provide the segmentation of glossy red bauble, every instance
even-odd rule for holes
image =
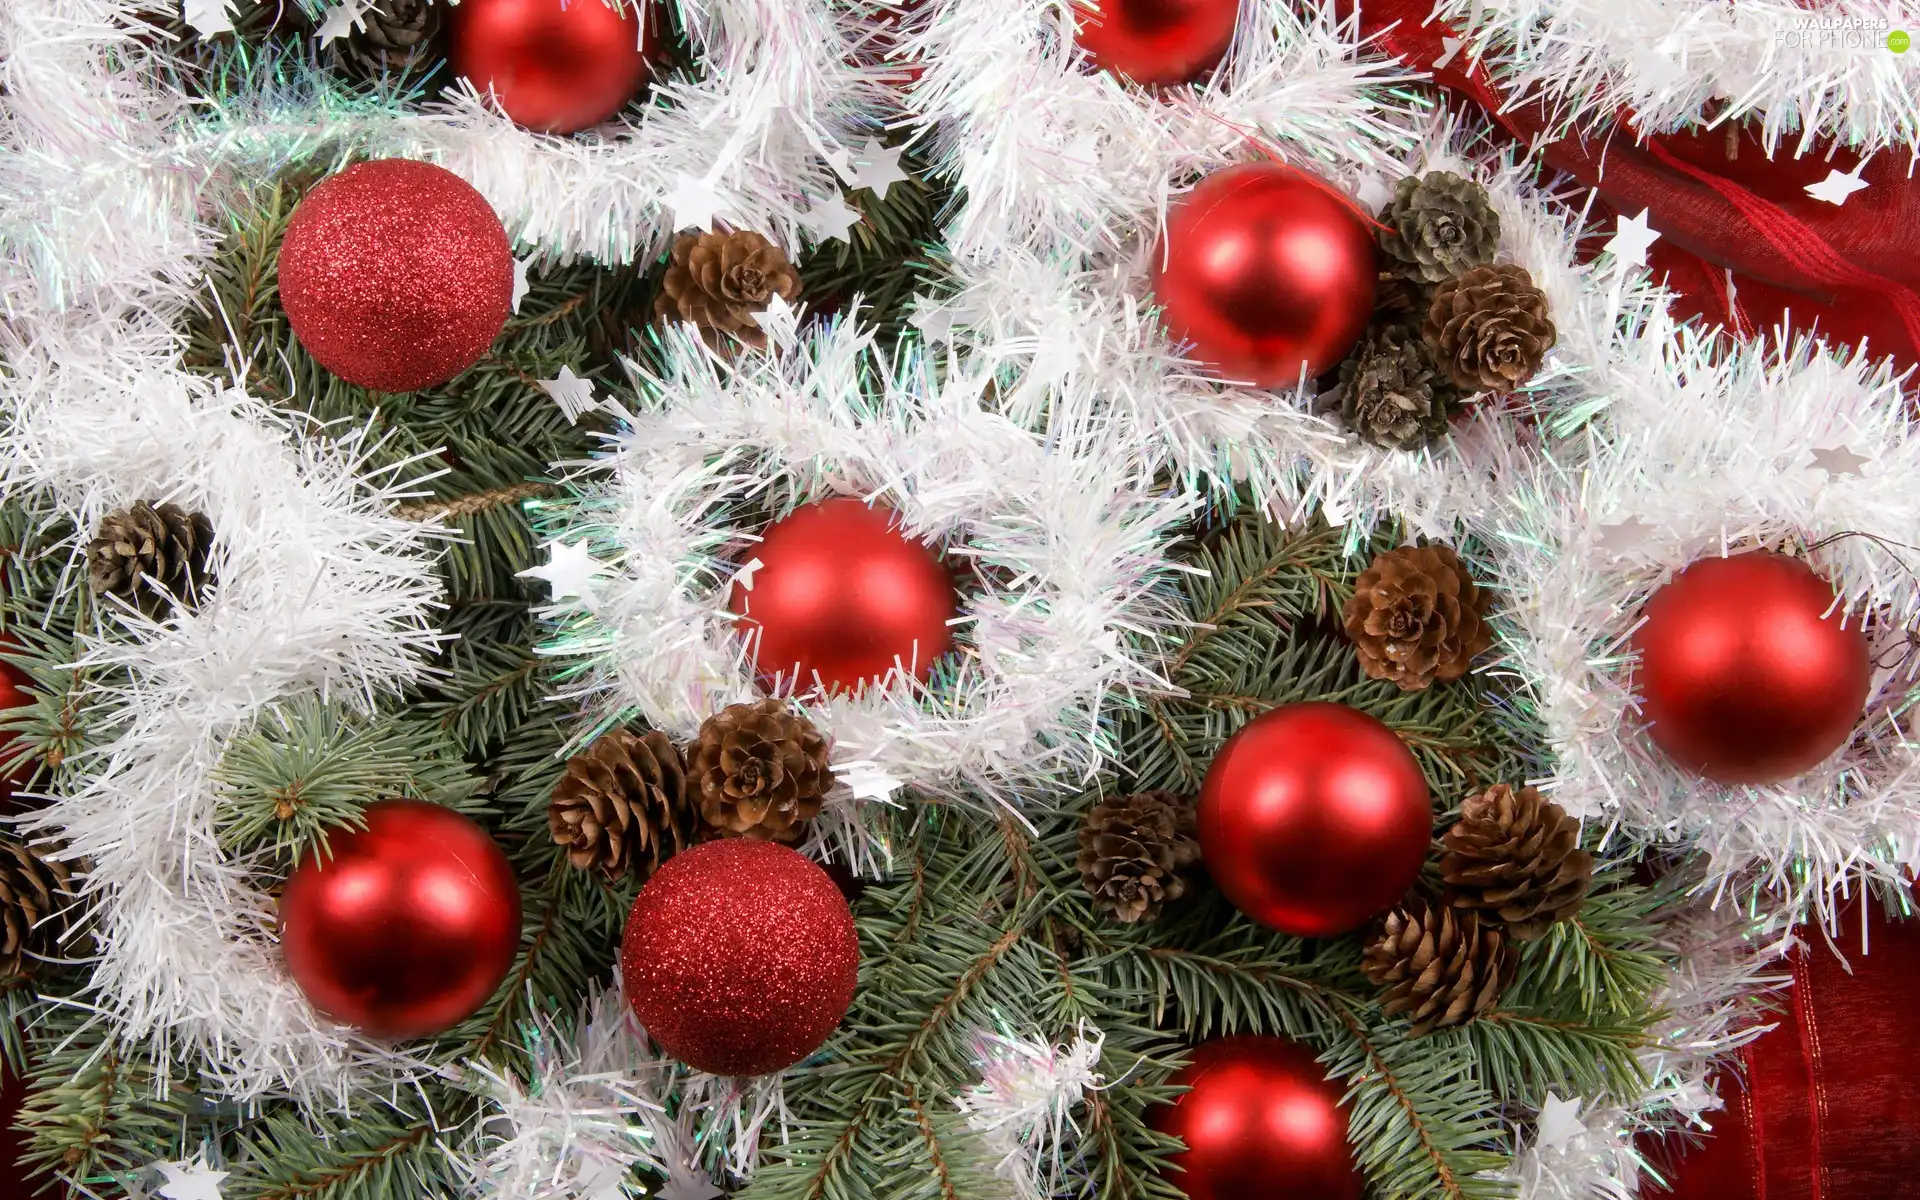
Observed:
[[[1276,708],[1256,718],[1225,743],[1209,767],[1198,806],[1198,833],[1204,865],[1221,892],[1247,916],[1264,925],[1300,937],[1328,937],[1348,932],[1401,900],[1416,879],[1429,849],[1433,818],[1428,787],[1417,761],[1401,739],[1377,719],[1344,705],[1303,702]]]
[[[278,263],[278,295],[299,343],[326,369],[347,382],[383,392],[407,392],[444,383],[468,368],[487,351],[508,317],[515,265],[503,226],[484,197],[456,174],[426,162],[392,159],[360,163],[319,183],[300,203],[290,220]]]
[[[1870,683],[1870,648],[1857,622],[1848,622],[1831,584],[1799,560],[1769,551],[1696,561],[1650,597],[1631,643],[1638,657],[1632,678],[1652,740],[1679,765],[1718,782],[1755,785],[1793,777],[1818,765],[1846,742],[1862,714]]]
[[[9,639],[0,634],[0,716],[7,710],[32,704],[32,698],[26,690],[31,681],[25,672],[4,657],[5,653],[13,647]],[[30,769],[23,763],[10,772],[6,765],[14,750],[13,744],[19,734],[14,730],[0,727],[0,800],[11,799],[12,785],[26,777]]]
[[[1240,0],[1081,0],[1076,6],[1077,40],[1101,69],[1142,84],[1172,85],[1193,81],[1220,62],[1229,48],[1239,16]]]
[[[1191,355],[1223,377],[1269,387],[1290,387],[1328,372],[1346,357],[1366,327],[1373,309],[1377,275],[1375,241],[1353,208],[1323,184],[1297,170],[1268,162],[1236,166],[1208,177],[1169,209],[1165,234],[1155,251],[1153,289],[1174,339],[1191,343]]]
[[[423,1038],[446,1030],[477,1010],[506,978],[520,941],[521,906],[517,880],[503,852],[479,825],[448,808],[417,801],[392,799],[368,807],[364,831],[335,831],[329,838],[330,857],[307,856],[289,878],[280,902],[282,948],[291,974],[314,1007],[326,1016],[379,1038]]]
[[[1365,1180],[1354,1164],[1341,1085],[1326,1080],[1326,1069],[1305,1046],[1279,1037],[1233,1037],[1206,1042],[1193,1051],[1189,1063],[1168,1082],[1192,1089],[1152,1112],[1153,1128],[1185,1141],[1187,1149],[1171,1159],[1181,1170],[1168,1178],[1192,1200],[1362,1200]]]
[[[859,944],[853,920],[843,893],[820,867],[791,849],[769,842],[732,838],[697,846],[671,857],[646,883],[629,914],[621,956],[625,992],[637,1019],[665,1052],[699,1070],[721,1076],[749,1076],[779,1071],[807,1057],[833,1033],[853,1000],[859,964]]]
[[[745,557],[760,560],[748,586],[734,585],[729,604],[749,642],[757,670],[764,676],[799,681],[798,691],[805,692],[817,677],[829,692],[854,691],[866,682],[882,680],[898,662],[906,673],[924,681],[954,641],[948,622],[956,614],[957,598],[952,577],[933,549],[898,532],[896,513],[852,498],[836,498],[803,506],[772,525]]]
[[[491,91],[507,118],[530,130],[567,135],[598,124],[621,110],[645,85],[651,72],[645,47],[648,16],[640,0],[618,0],[617,8],[604,0],[464,0],[451,11],[451,62],[454,72],[470,81],[483,96]]]

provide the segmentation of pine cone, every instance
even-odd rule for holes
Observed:
[[[1501,230],[1499,217],[1490,207],[1486,191],[1478,184],[1448,172],[1439,171],[1400,180],[1393,199],[1382,209],[1380,221],[1390,228],[1379,237],[1380,250],[1408,274],[1432,284],[1493,261]]]
[[[1368,979],[1383,990],[1382,1007],[1389,1014],[1409,1014],[1414,1037],[1464,1024],[1492,1009],[1517,970],[1518,956],[1498,924],[1483,923],[1476,912],[1431,904],[1415,895],[1386,916],[1374,938],[1363,950],[1362,968]]]
[[[347,35],[330,43],[335,67],[350,75],[367,80],[425,71],[439,54],[435,44],[442,27],[442,3],[431,0],[377,0],[363,13],[363,23],[352,26]]]
[[[0,922],[4,922],[4,935],[0,942],[0,980],[30,975],[34,965],[33,956],[53,953],[74,901],[69,871],[64,863],[42,859],[26,844],[10,838],[0,840]]]
[[[1504,923],[1514,940],[1531,941],[1542,937],[1553,923],[1576,915],[1591,883],[1593,856],[1578,847],[1579,824],[1530,785],[1517,790],[1502,783],[1470,797],[1463,804],[1461,818],[1446,832],[1440,870],[1448,888],[1447,899],[1456,908],[1477,910]]]
[[[1080,848],[1076,860],[1083,885],[1093,898],[1095,906],[1123,924],[1156,920],[1166,902],[1179,900],[1190,888],[1189,869],[1200,860],[1194,805],[1170,792],[1157,790],[1118,797],[1098,804],[1088,812],[1079,835]]]
[[[1383,272],[1378,275],[1372,322],[1374,326],[1405,326],[1417,331],[1424,321],[1431,304],[1432,285],[1400,274]]]
[[[752,317],[765,309],[776,294],[791,302],[801,293],[799,275],[780,248],[753,231],[681,234],[676,240],[655,306],[658,316],[693,322],[715,349],[726,347],[727,334],[755,348],[764,349],[768,338]]]
[[[187,511],[176,504],[143,501],[105,516],[88,548],[89,583],[96,593],[117,595],[150,617],[157,617],[173,603],[193,608],[204,597],[213,578],[207,565],[213,537],[211,522],[203,513]]]
[[[1439,367],[1461,389],[1509,391],[1522,385],[1533,376],[1558,337],[1549,315],[1546,295],[1533,285],[1530,275],[1523,267],[1504,264],[1477,268],[1441,284],[1434,293],[1422,333]]]
[[[587,749],[573,756],[552,794],[549,807],[549,827],[554,843],[568,847],[568,859],[575,868],[598,871],[612,881],[635,871],[643,882],[668,858],[696,841],[698,822],[687,794],[685,766],[680,752],[666,735],[655,730],[641,735],[614,729],[594,741]]]
[[[721,832],[758,839],[791,842],[801,837],[805,822],[819,813],[824,795],[833,784],[826,739],[805,717],[790,711],[782,700],[768,698],[752,704],[734,704],[708,719],[701,727],[690,765],[701,817]]]
[[[1393,680],[1403,691],[1423,690],[1436,679],[1450,682],[1465,674],[1472,659],[1489,648],[1492,640],[1484,620],[1491,598],[1474,584],[1456,553],[1449,546],[1408,546],[1378,554],[1356,581],[1355,590],[1343,609],[1343,625],[1369,678]]]
[[[1447,429],[1455,392],[1445,380],[1438,376],[1418,335],[1404,326],[1386,325],[1370,329],[1352,354],[1340,367],[1340,417],[1347,428],[1362,440],[1388,449],[1416,450],[1437,440]]]

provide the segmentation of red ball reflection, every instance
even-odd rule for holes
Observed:
[[[1220,62],[1230,46],[1238,18],[1240,0],[1083,0],[1076,5],[1077,39],[1101,69],[1148,85],[1173,85],[1192,81]]]

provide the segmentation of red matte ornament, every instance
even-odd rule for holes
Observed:
[[[448,808],[414,800],[389,800],[367,807],[364,831],[336,831],[329,836],[330,858],[306,857],[289,877],[280,902],[282,948],[291,974],[317,1011],[377,1038],[422,1038],[445,1031],[476,1011],[494,993],[512,965],[521,938],[521,902],[516,877],[504,853],[481,826]]]
[[[529,130],[566,135],[592,127],[614,115],[639,93],[651,73],[645,47],[647,20],[641,0],[618,0],[617,8],[605,0],[464,0],[451,11],[451,62],[455,72],[470,81],[483,96],[491,90],[505,116]]]
[[[1230,46],[1239,16],[1240,0],[1083,0],[1075,6],[1078,42],[1101,69],[1146,85],[1175,85],[1195,80],[1220,62]]]
[[[279,260],[278,293],[291,327],[303,347],[326,369],[349,383],[383,392],[408,392],[448,382],[484,355],[508,317],[515,266],[503,225],[483,196],[460,177],[431,163],[389,158],[357,164],[317,184],[301,202],[290,219]]]
[[[1413,754],[1391,729],[1366,713],[1335,703],[1302,703],[1278,707],[1256,718],[1227,741],[1214,758],[1203,785],[1198,807],[1198,835],[1205,867],[1222,893],[1252,920],[1302,938],[1345,934],[1401,900],[1415,881],[1429,850],[1433,817],[1427,783]]]
[[[1298,170],[1273,163],[1251,163],[1212,174],[1169,209],[1165,233],[1155,251],[1153,289],[1173,338],[1190,343],[1192,356],[1224,377],[1267,387],[1291,387],[1329,372],[1347,356],[1367,326],[1374,304],[1377,273],[1375,240],[1355,209],[1326,185]]]
[[[747,638],[757,670],[764,676],[797,679],[803,692],[817,676],[829,692],[848,692],[885,678],[898,660],[905,672],[924,682],[954,641],[948,622],[956,615],[957,599],[951,574],[932,548],[897,531],[897,513],[843,496],[806,505],[771,525],[744,557],[760,560],[748,586],[734,585],[729,604]]]
[[[1680,766],[1725,784],[1759,784],[1790,778],[1816,766],[1846,742],[1863,711],[1870,683],[1870,653],[1858,621],[1848,622],[1831,584],[1801,561],[1770,551],[1698,560],[1653,594],[1631,644],[1638,655],[1632,678],[1652,740]]]
[[[671,858],[648,880],[630,911],[620,953],[625,991],[637,1019],[665,1052],[699,1070],[722,1076],[752,1076],[779,1071],[804,1059],[827,1040],[847,1012],[855,992],[860,955],[856,929],[843,893],[820,867],[784,845],[747,839],[729,839],[698,845]]]
[[[1193,1200],[1363,1200],[1365,1180],[1352,1159],[1342,1085],[1326,1080],[1326,1070],[1311,1050],[1286,1038],[1246,1036],[1212,1040],[1193,1050],[1189,1063],[1168,1082],[1191,1087],[1170,1104],[1154,1108],[1150,1118],[1155,1130],[1182,1139],[1189,1147],[1170,1160],[1181,1170],[1166,1177]]]

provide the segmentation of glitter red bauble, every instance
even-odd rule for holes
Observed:
[[[1290,387],[1328,372],[1345,358],[1367,326],[1374,304],[1377,274],[1374,238],[1353,208],[1322,183],[1296,170],[1268,162],[1237,166],[1211,175],[1170,207],[1164,236],[1154,252],[1154,293],[1173,337],[1191,344],[1191,355],[1223,377],[1269,387]]]
[[[1800,561],[1772,551],[1698,560],[1651,596],[1631,643],[1638,656],[1632,679],[1652,740],[1680,766],[1721,783],[1758,784],[1788,779],[1818,765],[1847,741],[1862,713],[1870,685],[1870,649],[1857,621],[1849,622],[1831,584]]]
[[[1168,1081],[1192,1089],[1150,1112],[1154,1129],[1185,1141],[1187,1149],[1170,1159],[1180,1170],[1166,1178],[1193,1200],[1363,1200],[1365,1181],[1352,1159],[1342,1085],[1326,1080],[1326,1069],[1308,1048],[1282,1037],[1246,1036],[1207,1041],[1193,1051],[1188,1064]]]
[[[366,808],[364,831],[342,830],[330,833],[328,857],[307,856],[289,877],[280,902],[282,948],[290,973],[318,1012],[377,1038],[415,1038],[441,1033],[476,1011],[496,990],[512,965],[520,938],[521,906],[516,876],[503,852],[479,825],[448,808],[413,800],[390,800]]]
[[[806,1058],[828,1038],[844,1016],[854,996],[859,962],[858,938],[845,896],[819,866],[785,846],[745,838],[702,844],[670,858],[646,883],[629,913],[621,954],[625,991],[637,1019],[665,1052],[701,1071],[721,1076],[749,1076],[779,1071]]]
[[[1326,937],[1348,932],[1401,900],[1416,879],[1428,852],[1433,818],[1428,787],[1417,761],[1401,739],[1377,719],[1346,706],[1322,702],[1282,706],[1257,717],[1225,743],[1211,763],[1199,800],[1198,831],[1204,865],[1221,892],[1253,921],[1301,937]]]
[[[303,347],[326,369],[347,382],[378,391],[406,392],[445,383],[483,356],[507,320],[515,265],[501,221],[481,194],[454,173],[428,163],[391,158],[358,164],[319,183],[301,202],[290,219],[279,259],[278,293],[291,327]]]
[[[602,0],[464,0],[451,11],[451,62],[454,72],[470,81],[483,96],[491,91],[505,115],[522,127],[562,135],[593,127],[621,110],[645,85],[651,72],[645,48],[647,17],[639,0],[619,0],[617,8]]]
[[[1173,85],[1192,81],[1219,63],[1229,48],[1239,16],[1240,0],[1081,0],[1076,5],[1076,39],[1100,68],[1142,84]]]
[[[864,683],[883,679],[898,660],[905,672],[923,681],[954,641],[948,622],[956,614],[957,600],[952,577],[933,549],[900,533],[895,512],[850,498],[835,498],[801,507],[766,530],[761,541],[743,557],[760,560],[749,587],[734,585],[729,603],[748,639],[757,670],[764,676],[800,681],[797,690],[806,691],[816,676],[830,692],[855,691]]]

